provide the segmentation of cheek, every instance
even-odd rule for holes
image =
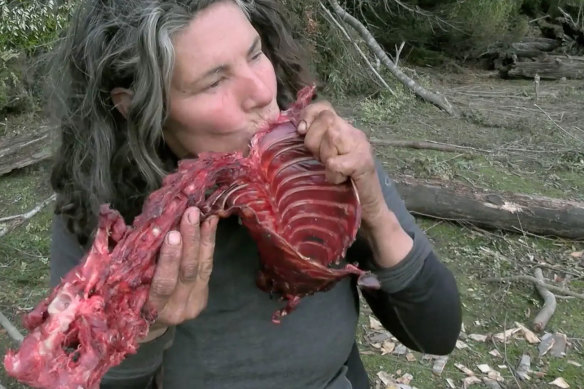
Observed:
[[[174,123],[178,124],[180,128],[193,132],[205,133],[210,132],[228,132],[234,130],[242,121],[232,97],[228,95],[218,94],[204,98],[193,97],[184,99],[177,102],[171,108],[171,118]]]

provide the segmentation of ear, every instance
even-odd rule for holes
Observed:
[[[125,88],[115,87],[110,93],[113,102],[116,109],[121,113],[124,118],[127,118],[127,114],[129,110],[133,95],[133,92],[130,90]]]

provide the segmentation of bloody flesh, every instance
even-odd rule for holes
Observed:
[[[252,137],[249,155],[244,157],[241,153],[203,153],[196,159],[180,161],[178,171],[165,178],[160,189],[150,195],[132,226],[127,226],[119,214],[104,204],[100,210],[98,229],[92,247],[81,263],[67,274],[49,296],[24,318],[24,324],[29,332],[17,352],[9,351],[3,360],[8,373],[24,383],[41,388],[97,388],[102,377],[109,368],[118,364],[128,355],[137,351],[139,339],[147,334],[149,325],[156,319],[156,313],[146,302],[156,264],[156,259],[166,233],[177,226],[186,208],[194,205],[199,207],[203,218],[216,214],[223,218],[237,213],[257,244],[262,266],[257,285],[267,292],[280,294],[288,304],[273,314],[272,320],[276,323],[299,303],[301,297],[330,288],[339,279],[355,273],[370,284],[370,275],[352,265],[334,268],[329,266],[341,259],[355,238],[360,223],[360,207],[358,197],[351,181],[338,185],[326,183],[324,166],[312,157],[290,120],[311,100],[312,88],[300,92],[298,101],[290,110],[283,112],[277,122]]]

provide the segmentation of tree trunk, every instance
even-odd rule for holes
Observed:
[[[0,176],[8,173],[14,170],[28,166],[49,158],[52,156],[52,151],[50,133],[48,127],[43,126],[38,131],[0,140]]]
[[[404,199],[407,207],[412,213],[428,216],[469,222],[476,225],[485,227],[509,230],[517,232],[525,231],[534,234],[561,237],[578,240],[584,240],[584,202],[573,201],[512,193],[503,193],[473,188],[458,183],[435,180],[421,180],[405,177],[396,177],[395,180],[398,190]]]
[[[537,57],[541,55],[546,52],[550,52],[559,47],[561,42],[555,39],[545,38],[540,38],[536,37],[526,39],[519,42],[512,43],[510,51],[511,51],[518,57]]]

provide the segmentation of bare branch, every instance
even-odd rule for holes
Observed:
[[[500,282],[523,281],[531,282],[534,284],[548,289],[548,290],[556,292],[565,295],[572,296],[577,298],[584,299],[584,294],[577,293],[567,289],[548,284],[532,276],[522,275],[518,275],[520,276],[515,276],[495,278],[486,278],[482,281],[489,282]]]
[[[337,21],[329,10],[320,2],[318,3],[321,7],[327,14],[332,21],[340,30],[343,34],[354,46],[365,62],[373,73],[381,83],[393,96],[397,98],[397,96],[395,92],[386,82],[371,63],[355,41],[349,35],[344,27]]]
[[[346,12],[338,3],[336,0],[329,0],[329,3],[333,8],[336,14],[343,20],[356,30],[370,48],[381,60],[384,64],[396,78],[410,89],[417,95],[425,100],[430,102],[452,115],[457,117],[457,112],[444,96],[428,91],[404,73],[394,64],[382,48],[364,25],[351,15]]]
[[[421,149],[425,149],[448,152],[464,152],[472,154],[479,153],[491,154],[493,151],[464,146],[443,143],[432,141],[421,141],[399,140],[387,140],[375,138],[371,138],[369,142],[373,145],[388,146]]]
[[[50,203],[56,199],[56,194],[52,194],[52,195],[40,203],[31,210],[23,214],[10,216],[2,218],[0,218],[0,223],[14,222],[11,228],[7,228],[0,230],[0,237],[4,236],[19,225],[32,218]]]
[[[541,268],[535,268],[535,278],[542,283],[535,285],[538,292],[544,300],[544,304],[542,309],[540,311],[536,316],[533,323],[534,330],[539,332],[543,330],[554,313],[557,305],[555,295],[549,291],[546,287],[543,286],[544,282],[543,274]]]
[[[580,138],[574,135],[559,125],[550,115],[550,114],[543,110],[539,105],[535,104],[533,105],[538,108],[541,112],[545,114],[547,117],[553,124],[567,135],[572,138],[578,141],[583,142],[583,139]]]
[[[8,319],[1,311],[0,314],[0,326],[1,324],[3,328],[4,327],[8,334],[11,338],[19,343],[21,343],[24,338],[24,337],[20,332]]]

